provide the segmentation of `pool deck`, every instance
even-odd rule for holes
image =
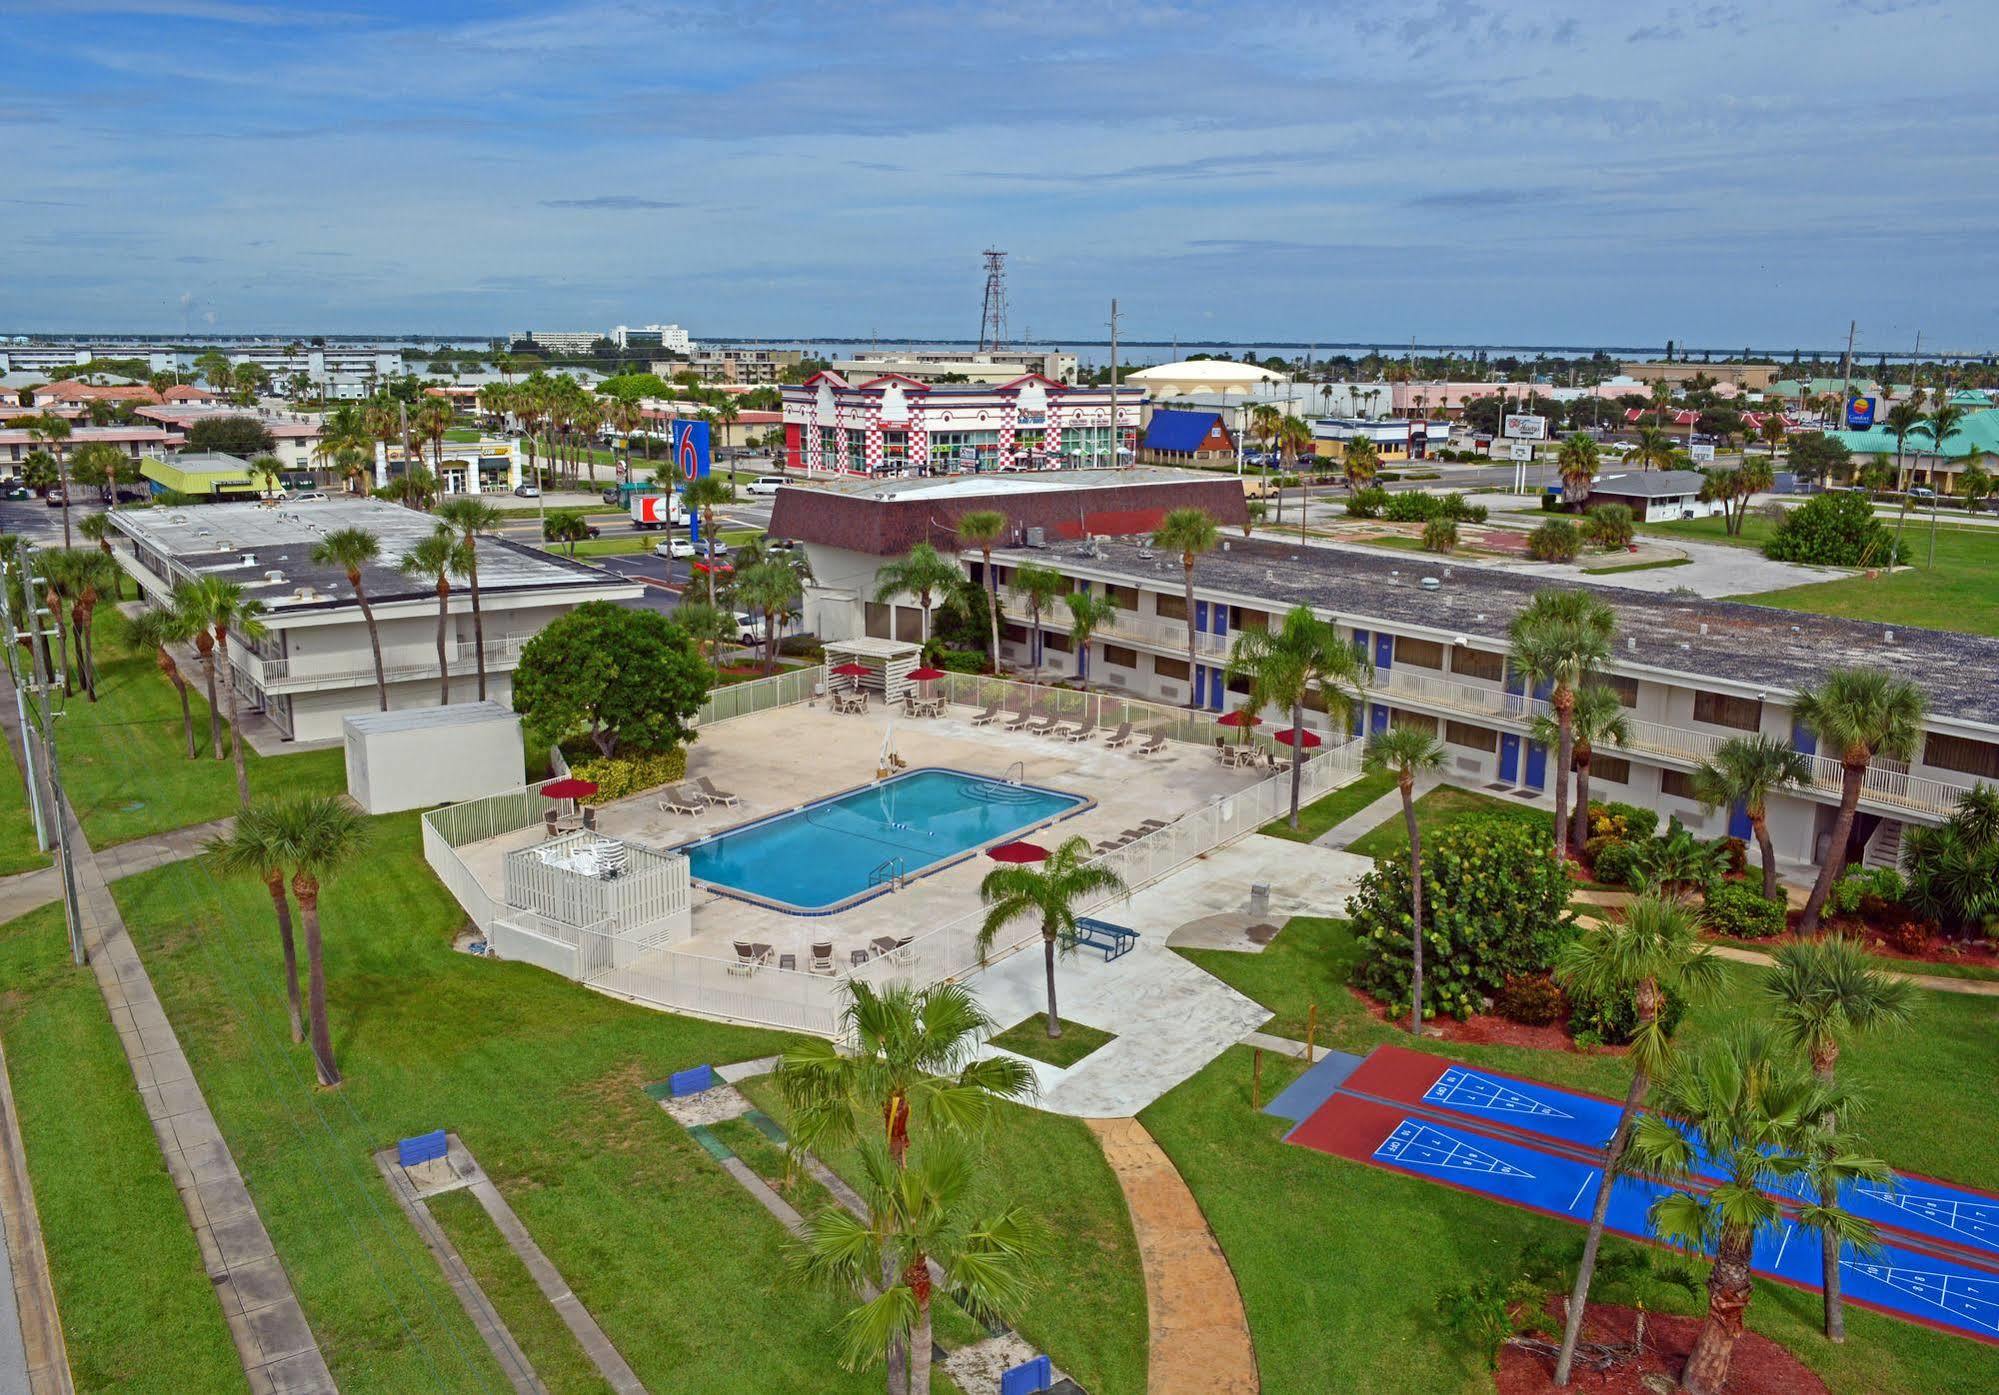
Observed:
[[[974,708],[951,707],[944,718],[894,720],[894,744],[909,768],[943,767],[1001,778],[1019,761],[1025,782],[1094,799],[1096,805],[1028,836],[1046,846],[1074,834],[1101,841],[1151,818],[1169,820],[1265,777],[1222,767],[1207,750],[1178,742],[1147,758],[1105,747],[1101,738],[1078,744],[969,725]],[[713,808],[691,817],[662,810],[656,792],[607,804],[598,810],[598,827],[606,834],[660,850],[872,781],[888,724],[885,714],[835,715],[822,707],[793,706],[710,726],[689,749],[689,778],[703,776],[742,799],[734,808]],[[733,941],[765,943],[805,968],[813,940],[832,940],[837,968],[877,938],[915,935],[978,910],[978,882],[996,864],[978,854],[846,910],[823,916],[791,915],[696,887],[690,936],[672,946],[721,959],[733,958]],[[464,847],[459,852],[486,888],[500,893],[504,855],[543,840],[537,827]]]

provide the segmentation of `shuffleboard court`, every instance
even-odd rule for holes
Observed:
[[[1414,1176],[1578,1224],[1588,1222],[1600,1170],[1566,1152],[1554,1152],[1342,1092],[1288,1134],[1287,1140],[1357,1162]],[[1868,1256],[1851,1253],[1841,1261],[1844,1291],[1851,1302],[1946,1331],[1999,1345],[1999,1274],[1950,1258],[1889,1243]],[[1788,1221],[1759,1235],[1751,1259],[1756,1273],[1813,1292],[1819,1287],[1821,1252],[1818,1237]],[[1608,1228],[1635,1241],[1656,1241],[1648,1215],[1651,1205],[1671,1188],[1628,1175],[1614,1184],[1607,1220]]]
[[[1616,1102],[1385,1044],[1374,1049],[1338,1086],[1339,1091],[1404,1107],[1437,1120],[1456,1120],[1496,1136],[1518,1138],[1530,1145],[1574,1152],[1585,1161],[1593,1161],[1614,1131],[1620,1107]],[[1999,1270],[1999,1196],[1916,1174],[1898,1174],[1892,1184],[1854,1183],[1841,1189],[1840,1204],[1885,1230],[1901,1232],[1923,1246]],[[1713,1178],[1713,1169],[1701,1165],[1698,1175]],[[1776,1193],[1798,1201],[1795,1189]]]

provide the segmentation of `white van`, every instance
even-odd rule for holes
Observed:
[[[764,475],[758,477],[745,486],[745,493],[752,496],[767,497],[774,497],[779,488],[788,482],[784,475]]]

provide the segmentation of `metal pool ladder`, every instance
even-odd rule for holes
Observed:
[[[906,873],[904,859],[899,856],[891,856],[871,870],[867,883],[870,888],[886,883],[893,889],[900,889]]]
[[[1003,778],[1004,783],[1017,786],[1024,784],[1024,760],[1017,760],[1007,768]]]

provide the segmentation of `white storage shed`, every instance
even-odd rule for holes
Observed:
[[[487,701],[348,716],[343,721],[348,793],[369,814],[382,814],[477,798],[520,788],[526,783],[520,716],[496,702]]]

